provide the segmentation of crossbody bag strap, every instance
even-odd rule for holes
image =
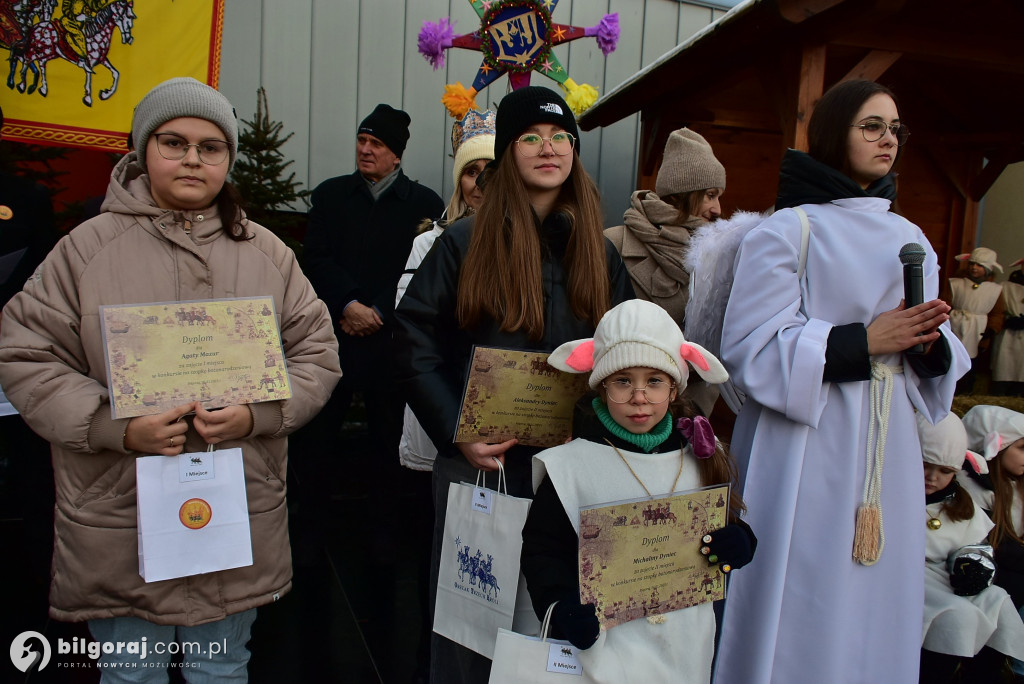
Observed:
[[[810,233],[809,220],[807,214],[800,206],[792,207],[800,219],[801,227],[801,239],[800,254],[797,274],[799,279],[802,279],[805,272],[808,252]]]

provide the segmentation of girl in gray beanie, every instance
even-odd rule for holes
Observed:
[[[99,657],[104,681],[127,681],[117,675],[130,668],[132,681],[165,681],[172,653],[183,652],[186,679],[198,668],[209,681],[245,681],[249,652],[246,647],[257,609],[290,591],[292,576],[286,505],[287,435],[310,419],[325,403],[341,374],[330,315],[299,268],[294,253],[268,230],[244,218],[226,178],[236,153],[237,133],[232,106],[218,91],[192,79],[176,78],[156,86],[138,103],[133,122],[135,148],[113,170],[101,213],[65,235],[5,310],[0,335],[0,374],[5,392],[31,428],[51,441],[56,498],[49,615],[61,621],[86,622],[96,642],[146,644],[140,648],[105,652]],[[107,372],[107,349],[99,324],[101,305],[163,305],[169,313],[147,327],[166,344],[181,344],[182,322],[175,322],[176,303],[272,296],[292,393],[289,399],[244,404],[227,396],[201,402],[183,400],[197,389],[185,383],[154,388],[156,373],[113,382]],[[136,458],[206,452],[211,447],[241,450],[252,557],[248,565],[199,574],[146,581],[139,573],[145,557],[139,543]],[[113,418],[111,396],[152,396],[152,414]],[[233,321],[207,319],[198,324],[209,338],[208,355],[236,330]],[[203,653],[174,649],[179,640],[218,645]],[[182,363],[168,360],[168,376],[181,375]],[[210,531],[219,532],[214,511]]]

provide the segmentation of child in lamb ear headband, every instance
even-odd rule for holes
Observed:
[[[700,346],[687,342],[675,321],[655,303],[632,299],[613,308],[600,320],[593,338],[564,343],[550,355],[548,363],[565,372],[590,374],[589,385],[600,394],[593,402],[596,419],[575,427],[575,440],[535,455],[533,466],[535,499],[523,532],[523,570],[536,613],[543,615],[554,602],[551,625],[555,633],[583,650],[579,657],[587,674],[601,674],[596,681],[626,681],[617,672],[627,662],[648,672],[645,681],[675,681],[669,673],[697,669],[699,681],[709,681],[715,623],[711,604],[693,606],[642,620],[631,620],[601,633],[594,603],[581,603],[577,568],[579,508],[628,499],[662,496],[706,486],[735,482],[735,464],[703,416],[684,416],[675,424],[669,405],[686,386],[691,371],[711,383],[721,383],[729,377],[720,361]],[[699,553],[727,573],[751,562],[756,544],[754,533],[739,517],[744,505],[733,487],[726,526],[706,533]],[[671,650],[658,647],[664,643],[676,644]]]
[[[961,477],[961,482],[978,505],[987,511],[994,525],[987,539],[993,548],[996,568],[994,584],[1004,587],[1024,616],[1024,540],[1024,434],[1024,414],[1004,407],[989,405],[977,405],[968,410],[962,419],[968,435],[968,448],[980,454],[969,473],[970,477]],[[1024,676],[1024,661],[1011,658],[1012,668],[1015,674]]]
[[[967,682],[998,682],[1007,656],[1024,655],[1024,626],[1011,598],[1002,587],[991,585],[996,567],[993,563],[993,551],[986,538],[994,524],[960,482],[967,474],[961,471],[967,459],[973,469],[983,457],[968,450],[968,437],[961,420],[952,412],[933,426],[918,412],[917,421],[924,466],[926,517],[925,597],[920,682],[950,682],[959,668],[960,674],[955,678]]]

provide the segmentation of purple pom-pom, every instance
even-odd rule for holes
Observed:
[[[606,57],[616,49],[618,40],[620,36],[620,28],[617,13],[611,13],[604,16],[597,27],[597,33],[596,37],[598,46]]]
[[[691,419],[687,417],[680,418],[677,422],[677,428],[686,439],[690,442],[695,456],[700,459],[710,458],[716,451],[716,441],[710,422],[702,416],[697,416]]]
[[[436,23],[425,21],[418,36],[418,50],[430,63],[435,71],[444,66],[444,50],[451,47],[454,34],[453,25],[446,17]]]

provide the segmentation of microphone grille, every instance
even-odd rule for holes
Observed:
[[[922,264],[926,256],[926,252],[923,246],[917,243],[910,242],[904,245],[899,252],[899,258],[902,264]]]

